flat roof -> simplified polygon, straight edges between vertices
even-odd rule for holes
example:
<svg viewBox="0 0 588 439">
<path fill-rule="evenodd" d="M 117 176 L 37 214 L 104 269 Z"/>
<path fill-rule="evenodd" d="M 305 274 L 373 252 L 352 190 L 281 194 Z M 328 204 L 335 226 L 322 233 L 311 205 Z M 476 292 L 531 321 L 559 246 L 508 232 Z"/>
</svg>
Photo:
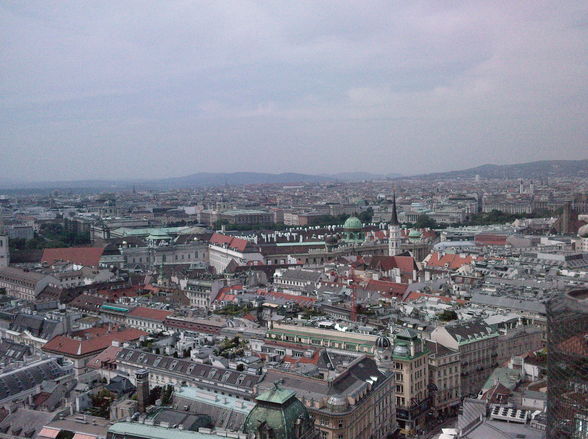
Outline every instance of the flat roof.
<svg viewBox="0 0 588 439">
<path fill-rule="evenodd" d="M 322 241 L 308 241 L 304 242 L 290 242 L 276 243 L 275 246 L 280 247 L 301 246 L 312 246 L 314 245 L 319 246 L 324 246 L 326 242 Z"/>
<path fill-rule="evenodd" d="M 204 403 L 204 404 L 211 405 L 247 415 L 255 406 L 254 402 L 247 401 L 226 395 L 215 394 L 215 393 L 193 387 L 182 387 L 174 392 L 175 397 L 184 398 Z"/>
<path fill-rule="evenodd" d="M 378 337 L 374 335 L 363 334 L 324 329 L 312 327 L 278 324 L 274 324 L 274 328 L 269 330 L 268 332 L 275 331 L 285 331 L 303 333 L 308 335 L 321 336 L 332 338 L 338 338 L 351 340 L 355 340 L 359 342 L 375 342 Z"/>
<path fill-rule="evenodd" d="M 133 422 L 117 422 L 108 429 L 109 433 L 130 436 L 134 436 L 149 439 L 210 439 L 212 435 L 186 430 L 182 430 Z"/>
</svg>

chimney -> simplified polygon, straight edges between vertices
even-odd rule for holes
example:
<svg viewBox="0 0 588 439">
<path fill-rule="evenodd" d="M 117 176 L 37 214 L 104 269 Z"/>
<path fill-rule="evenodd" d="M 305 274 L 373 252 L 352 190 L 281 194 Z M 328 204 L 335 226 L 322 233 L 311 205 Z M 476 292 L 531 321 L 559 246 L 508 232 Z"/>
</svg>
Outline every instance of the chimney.
<svg viewBox="0 0 588 439">
<path fill-rule="evenodd" d="M 137 392 L 138 409 L 140 413 L 145 413 L 149 400 L 149 374 L 148 370 L 144 369 L 140 369 L 135 372 Z"/>
</svg>

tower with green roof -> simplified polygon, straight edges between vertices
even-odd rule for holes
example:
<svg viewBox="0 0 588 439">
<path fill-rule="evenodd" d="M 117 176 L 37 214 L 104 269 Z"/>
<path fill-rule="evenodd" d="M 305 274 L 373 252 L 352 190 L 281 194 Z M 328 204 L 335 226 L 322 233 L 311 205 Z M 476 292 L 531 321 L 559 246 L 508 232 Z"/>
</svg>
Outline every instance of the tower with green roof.
<svg viewBox="0 0 588 439">
<path fill-rule="evenodd" d="M 345 242 L 351 244 L 359 244 L 363 243 L 365 239 L 365 235 L 363 231 L 363 225 L 360 219 L 354 216 L 347 219 L 343 225 L 343 234 Z"/>
<path fill-rule="evenodd" d="M 260 394 L 256 399 L 256 406 L 251 410 L 244 423 L 243 432 L 252 435 L 257 439 L 313 439 L 317 437 L 313 422 L 306 408 L 296 397 L 294 392 L 280 388 L 276 382 L 273 388 Z"/>
</svg>

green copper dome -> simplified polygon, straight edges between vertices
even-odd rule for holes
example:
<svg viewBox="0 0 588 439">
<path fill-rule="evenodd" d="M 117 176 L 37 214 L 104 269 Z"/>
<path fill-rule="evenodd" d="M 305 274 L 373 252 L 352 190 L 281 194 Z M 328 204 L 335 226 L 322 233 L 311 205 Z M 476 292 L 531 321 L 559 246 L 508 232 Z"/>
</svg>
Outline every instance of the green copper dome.
<svg viewBox="0 0 588 439">
<path fill-rule="evenodd" d="M 301 437 L 301 434 L 313 428 L 313 423 L 305 406 L 296 398 L 295 393 L 289 390 L 282 389 L 275 385 L 275 387 L 259 395 L 256 399 L 257 405 L 251 410 L 244 423 L 243 432 L 256 434 L 256 437 L 270 437 L 274 439 L 295 439 Z"/>
<path fill-rule="evenodd" d="M 417 237 L 417 238 L 421 237 L 421 232 L 415 229 L 414 229 L 410 231 L 409 236 L 410 237 L 412 238 Z"/>
<path fill-rule="evenodd" d="M 343 226 L 344 229 L 358 230 L 362 230 L 363 226 L 359 218 L 353 216 L 348 218 L 345 222 Z"/>
</svg>

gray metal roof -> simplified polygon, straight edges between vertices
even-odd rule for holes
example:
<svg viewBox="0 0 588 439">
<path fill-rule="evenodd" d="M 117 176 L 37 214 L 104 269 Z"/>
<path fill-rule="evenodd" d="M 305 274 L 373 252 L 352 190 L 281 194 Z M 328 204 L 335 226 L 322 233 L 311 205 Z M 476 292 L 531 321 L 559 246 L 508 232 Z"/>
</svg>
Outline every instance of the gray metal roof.
<svg viewBox="0 0 588 439">
<path fill-rule="evenodd" d="M 471 298 L 471 303 L 505 309 L 511 309 L 542 314 L 546 314 L 546 308 L 545 304 L 537 300 L 533 300 L 520 298 L 516 298 L 497 295 L 491 295 L 474 292 Z"/>
</svg>

